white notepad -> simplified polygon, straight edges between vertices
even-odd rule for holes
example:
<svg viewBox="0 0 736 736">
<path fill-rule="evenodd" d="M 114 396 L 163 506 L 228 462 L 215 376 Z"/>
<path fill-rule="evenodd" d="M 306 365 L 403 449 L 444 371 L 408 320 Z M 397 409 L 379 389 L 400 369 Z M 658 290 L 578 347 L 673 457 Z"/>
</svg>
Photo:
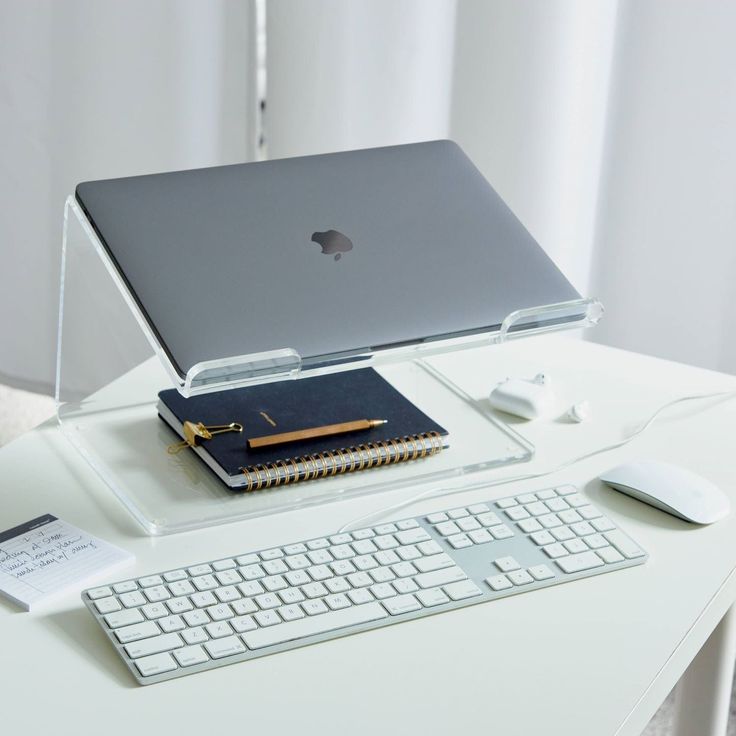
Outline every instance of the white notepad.
<svg viewBox="0 0 736 736">
<path fill-rule="evenodd" d="M 0 593 L 28 611 L 36 604 L 56 595 L 76 589 L 81 590 L 97 579 L 110 574 L 113 570 L 133 561 L 134 555 L 65 522 L 50 514 L 46 514 L 21 525 L 0 533 Z"/>
</svg>

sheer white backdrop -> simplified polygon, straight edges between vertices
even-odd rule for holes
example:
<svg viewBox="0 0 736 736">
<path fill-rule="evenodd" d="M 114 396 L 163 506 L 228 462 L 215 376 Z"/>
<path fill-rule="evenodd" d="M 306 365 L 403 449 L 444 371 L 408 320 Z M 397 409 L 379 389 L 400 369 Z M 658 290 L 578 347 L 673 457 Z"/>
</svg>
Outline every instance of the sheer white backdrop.
<svg viewBox="0 0 736 736">
<path fill-rule="evenodd" d="M 271 157 L 450 136 L 456 138 L 580 290 L 602 297 L 608 313 L 590 339 L 734 372 L 736 345 L 730 328 L 735 309 L 730 298 L 736 265 L 736 4 L 727 0 L 524 0 L 312 0 L 267 0 L 268 78 L 266 133 Z M 52 378 L 62 202 L 78 180 L 243 160 L 253 157 L 254 35 L 251 0 L 114 2 L 89 0 L 0 2 L 0 239 L 0 375 L 17 384 L 47 387 Z"/>
</svg>

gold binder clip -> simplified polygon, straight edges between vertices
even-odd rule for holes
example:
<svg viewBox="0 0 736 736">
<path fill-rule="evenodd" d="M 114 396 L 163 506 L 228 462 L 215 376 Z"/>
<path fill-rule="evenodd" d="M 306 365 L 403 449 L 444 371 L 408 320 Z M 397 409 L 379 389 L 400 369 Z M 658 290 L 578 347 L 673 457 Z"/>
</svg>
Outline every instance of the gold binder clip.
<svg viewBox="0 0 736 736">
<path fill-rule="evenodd" d="M 242 432 L 244 427 L 240 424 L 235 422 L 225 425 L 217 425 L 205 426 L 202 422 L 196 423 L 188 420 L 183 423 L 183 432 L 185 439 L 182 441 L 168 446 L 167 451 L 170 454 L 175 454 L 188 447 L 193 447 L 197 444 L 197 440 L 209 440 L 215 435 L 230 432 Z"/>
</svg>

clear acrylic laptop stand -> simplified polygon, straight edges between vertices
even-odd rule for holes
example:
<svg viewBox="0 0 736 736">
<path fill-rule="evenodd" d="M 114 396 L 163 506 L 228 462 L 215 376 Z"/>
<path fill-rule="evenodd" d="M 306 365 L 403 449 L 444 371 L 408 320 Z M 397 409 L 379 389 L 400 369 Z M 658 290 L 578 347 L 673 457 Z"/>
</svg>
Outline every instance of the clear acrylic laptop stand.
<svg viewBox="0 0 736 736">
<path fill-rule="evenodd" d="M 603 308 L 596 300 L 584 299 L 512 313 L 495 332 L 354 355 L 343 363 L 319 366 L 307 363 L 292 348 L 198 363 L 183 379 L 177 374 L 74 197 L 68 198 L 65 209 L 56 384 L 57 414 L 61 430 L 148 534 L 155 535 L 189 530 L 352 497 L 410 487 L 429 489 L 435 486 L 476 483 L 483 471 L 531 459 L 534 450 L 528 442 L 494 418 L 484 397 L 470 396 L 425 360 L 432 355 L 547 331 L 591 326 L 599 320 Z M 157 392 L 174 385 L 184 396 L 369 366 L 374 367 L 415 404 L 449 431 L 450 447 L 435 456 L 401 464 L 258 491 L 236 492 L 229 489 L 190 450 L 171 456 L 166 448 L 180 438 L 157 417 Z M 203 308 L 211 308 L 217 295 L 184 294 L 181 298 L 200 300 Z"/>
</svg>

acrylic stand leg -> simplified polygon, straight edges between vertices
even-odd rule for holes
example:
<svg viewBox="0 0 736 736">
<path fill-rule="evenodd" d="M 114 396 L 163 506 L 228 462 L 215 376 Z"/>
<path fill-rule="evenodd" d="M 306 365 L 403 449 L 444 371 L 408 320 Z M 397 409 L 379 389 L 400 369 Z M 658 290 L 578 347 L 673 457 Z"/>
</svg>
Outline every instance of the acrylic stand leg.
<svg viewBox="0 0 736 736">
<path fill-rule="evenodd" d="M 736 603 L 726 613 L 683 675 L 677 687 L 676 698 L 676 714 L 674 736 L 726 736 L 729 714 L 736 653 Z"/>
</svg>

